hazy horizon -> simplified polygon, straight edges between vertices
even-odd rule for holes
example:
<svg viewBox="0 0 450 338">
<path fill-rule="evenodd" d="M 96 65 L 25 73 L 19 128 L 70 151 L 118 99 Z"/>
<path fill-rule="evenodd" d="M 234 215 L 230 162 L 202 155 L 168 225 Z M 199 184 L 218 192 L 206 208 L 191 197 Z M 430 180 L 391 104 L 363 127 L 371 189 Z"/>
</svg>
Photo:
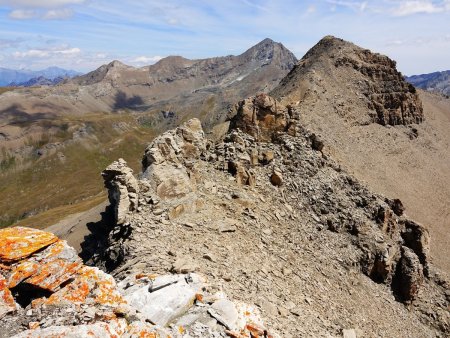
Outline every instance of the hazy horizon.
<svg viewBox="0 0 450 338">
<path fill-rule="evenodd" d="M 450 69 L 450 33 L 449 29 L 450 0 L 423 0 L 405 1 L 401 0 L 361 1 L 326 0 L 312 1 L 237 0 L 224 3 L 218 1 L 142 0 L 111 1 L 101 0 L 0 0 L 0 23 L 3 33 L 0 39 L 0 67 L 6 68 L 39 70 L 52 66 L 84 72 L 92 71 L 103 64 L 118 60 L 133 66 L 142 66 L 152 64 L 169 55 L 179 55 L 191 59 L 240 54 L 267 37 L 281 43 L 293 52 L 299 59 L 325 35 L 334 35 L 376 52 L 382 53 L 397 61 L 398 69 L 406 75 L 428 73 Z"/>
</svg>

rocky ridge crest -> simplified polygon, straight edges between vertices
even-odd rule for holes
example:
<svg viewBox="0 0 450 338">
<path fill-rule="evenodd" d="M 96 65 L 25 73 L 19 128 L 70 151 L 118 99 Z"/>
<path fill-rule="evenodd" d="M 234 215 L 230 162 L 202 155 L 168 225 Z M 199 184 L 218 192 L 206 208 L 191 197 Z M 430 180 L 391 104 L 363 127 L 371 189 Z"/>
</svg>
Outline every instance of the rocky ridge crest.
<svg viewBox="0 0 450 338">
<path fill-rule="evenodd" d="M 120 292 L 116 302 L 128 305 L 125 311 L 93 302 L 95 316 L 87 321 L 79 320 L 73 327 L 63 318 L 60 326 L 38 322 L 44 327 L 18 334 L 41 336 L 53 331 L 67 335 L 75 330 L 80 333 L 96 328 L 116 331 L 118 336 L 127 337 L 141 331 L 183 337 L 268 337 L 268 332 L 261 323 L 260 315 L 264 317 L 274 336 L 288 337 L 317 336 L 374 336 L 445 337 L 449 332 L 449 283 L 433 266 L 429 253 L 430 238 L 426 228 L 406 217 L 402 201 L 375 194 L 342 169 L 338 163 L 323 153 L 326 142 L 300 125 L 301 112 L 293 106 L 285 106 L 264 93 L 237 103 L 228 132 L 222 137 L 207 139 L 199 120 L 193 119 L 157 137 L 145 150 L 142 173 L 136 179 L 123 160 L 116 161 L 102 173 L 108 191 L 115 222 L 86 239 L 83 256 L 87 263 L 108 271 L 119 283 L 110 290 Z M 62 276 L 37 304 L 53 299 L 59 301 L 80 290 L 75 287 L 82 265 L 78 258 L 68 255 L 68 263 L 77 267 L 64 274 L 52 272 L 51 276 Z M 15 328 L 24 320 L 29 304 L 14 310 L 9 287 L 3 285 L 5 323 Z M 10 273 L 19 270 L 9 257 L 2 257 L 2 276 L 8 284 L 12 279 Z M 35 258 L 34 250 L 18 257 L 19 265 Z M 57 241 L 51 235 L 43 234 L 41 248 Z M 158 305 L 164 299 L 170 300 L 170 312 L 162 311 Z M 33 285 L 33 273 L 19 283 Z M 20 316 L 9 315 L 9 311 L 20 311 Z M 49 318 L 62 318 L 56 313 L 51 313 Z M 102 272 L 104 280 L 111 278 Z"/>
<path fill-rule="evenodd" d="M 313 243 L 328 241 L 327 249 L 316 249 L 315 255 L 325 254 L 324 261 L 319 266 L 341 283 L 346 279 L 330 270 L 337 251 L 341 266 L 354 273 L 361 272 L 375 282 L 386 286 L 383 292 L 391 293 L 397 301 L 411 303 L 417 309 L 413 313 L 428 330 L 437 336 L 448 331 L 448 313 L 444 310 L 448 303 L 444 291 L 449 285 L 431 265 L 429 251 L 430 238 L 427 230 L 405 216 L 402 201 L 389 199 L 372 193 L 354 178 L 344 172 L 337 163 L 323 154 L 324 141 L 299 125 L 300 112 L 292 107 L 286 107 L 269 96 L 262 94 L 243 101 L 236 106 L 230 130 L 218 143 L 204 138 L 199 120 L 191 120 L 181 126 L 158 137 L 146 149 L 143 161 L 143 173 L 139 180 L 139 208 L 131 213 L 127 224 L 118 223 L 110 233 L 115 234 L 125 227 L 129 229 L 125 238 L 110 237 L 106 239 L 108 249 L 121 254 L 104 257 L 100 251 L 92 255 L 92 261 L 100 265 L 108 260 L 116 277 L 121 278 L 138 266 L 155 272 L 166 271 L 202 271 L 220 284 L 225 280 L 231 280 L 224 286 L 233 296 L 251 303 L 260 295 L 268 297 L 266 301 L 256 301 L 270 323 L 284 336 L 296 336 L 295 325 L 288 324 L 297 311 L 291 306 L 298 295 L 287 284 L 299 258 L 282 252 L 300 246 L 307 246 L 305 236 Z M 276 291 L 253 275 L 258 275 L 258 268 L 249 266 L 251 260 L 260 261 L 265 253 L 271 253 L 272 259 L 286 267 L 272 267 L 270 272 L 262 266 L 261 270 L 264 275 L 273 274 L 281 287 Z M 149 252 L 158 252 L 151 263 L 144 258 Z M 430 310 L 438 320 L 433 322 L 426 320 Z M 367 333 L 373 335 L 378 324 L 371 323 L 372 327 Z M 229 260 L 239 259 L 237 266 L 230 266 Z M 268 296 L 271 292 L 279 293 L 278 300 Z M 259 257 L 251 250 L 251 246 L 258 248 Z M 330 326 L 325 332 L 340 331 Z M 289 299 L 290 306 L 285 315 L 285 306 Z M 437 301 L 431 306 L 430 297 Z M 111 263 L 112 256 L 120 258 Z M 241 259 L 247 255 L 250 261 Z"/>
<path fill-rule="evenodd" d="M 378 123 L 382 125 L 406 125 L 422 122 L 424 118 L 422 104 L 414 87 L 406 82 L 402 74 L 396 70 L 396 62 L 385 56 L 357 46 L 351 43 L 332 36 L 326 36 L 310 49 L 291 71 L 272 92 L 273 96 L 280 99 L 284 102 L 297 102 L 303 105 L 319 101 L 324 102 L 334 109 L 337 114 L 352 119 L 359 124 Z M 347 86 L 342 91 L 342 84 Z"/>
</svg>

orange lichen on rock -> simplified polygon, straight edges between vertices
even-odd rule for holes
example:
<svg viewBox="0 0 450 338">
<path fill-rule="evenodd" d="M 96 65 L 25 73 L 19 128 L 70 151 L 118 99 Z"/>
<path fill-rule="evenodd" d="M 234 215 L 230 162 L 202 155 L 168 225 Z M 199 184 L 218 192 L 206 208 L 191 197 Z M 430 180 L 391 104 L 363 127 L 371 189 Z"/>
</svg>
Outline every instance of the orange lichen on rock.
<svg viewBox="0 0 450 338">
<path fill-rule="evenodd" d="M 59 240 L 54 234 L 34 229 L 22 227 L 15 227 L 11 228 L 0 229 L 0 261 L 3 263 L 10 263 L 25 258 Z"/>
<path fill-rule="evenodd" d="M 29 322 L 29 329 L 36 329 L 40 327 L 40 323 L 38 322 Z"/>
<path fill-rule="evenodd" d="M 100 304 L 113 306 L 117 306 L 126 302 L 120 293 L 117 289 L 116 283 L 113 277 L 107 274 L 96 268 L 90 267 L 84 267 L 80 271 L 80 275 L 84 275 L 88 277 L 95 282 L 96 287 L 93 291 L 93 295 L 95 296 L 95 302 Z"/>
<path fill-rule="evenodd" d="M 12 288 L 16 286 L 24 280 L 29 277 L 36 273 L 38 270 L 39 265 L 35 262 L 29 261 L 24 261 L 15 266 L 13 266 L 12 272 L 9 276 L 8 281 L 8 288 Z"/>
<path fill-rule="evenodd" d="M 114 320 L 110 322 L 99 322 L 87 325 L 69 326 L 53 326 L 45 328 L 37 328 L 21 332 L 21 333 L 15 336 L 15 338 L 41 338 L 52 337 L 56 338 L 65 337 L 88 337 L 107 338 L 105 337 L 115 338 L 122 337 L 126 332 L 127 324 L 125 320 L 121 319 L 119 320 Z"/>
<path fill-rule="evenodd" d="M 130 337 L 149 338 L 170 337 L 162 332 L 160 335 L 158 331 L 153 325 L 149 324 L 140 322 L 134 322 L 130 324 L 128 328 L 127 333 Z"/>
<path fill-rule="evenodd" d="M 114 279 L 110 276 L 96 268 L 83 266 L 77 272 L 73 277 L 75 279 L 63 288 L 46 299 L 43 299 L 33 302 L 33 307 L 39 306 L 42 304 L 52 304 L 52 305 L 68 303 L 81 304 L 96 304 L 114 306 L 118 306 L 126 302 L 118 291 Z"/>
<path fill-rule="evenodd" d="M 67 245 L 65 241 L 59 240 L 47 247 L 18 262 L 11 263 L 8 271 L 1 270 L 8 281 L 8 288 L 12 288 L 23 282 L 50 291 L 57 291 L 63 283 L 70 279 L 82 266 L 81 260 L 77 255 L 75 250 Z"/>
<path fill-rule="evenodd" d="M 68 262 L 64 260 L 58 259 L 40 266 L 38 272 L 34 275 L 26 280 L 26 284 L 31 284 L 50 291 L 55 291 L 59 288 L 61 284 L 68 280 L 81 268 L 82 264 L 81 262 Z"/>
<path fill-rule="evenodd" d="M 0 274 L 0 318 L 1 318 L 6 314 L 15 310 L 16 310 L 16 306 L 17 306 L 12 295 L 10 291 L 7 287 L 7 282 L 4 277 Z"/>
</svg>

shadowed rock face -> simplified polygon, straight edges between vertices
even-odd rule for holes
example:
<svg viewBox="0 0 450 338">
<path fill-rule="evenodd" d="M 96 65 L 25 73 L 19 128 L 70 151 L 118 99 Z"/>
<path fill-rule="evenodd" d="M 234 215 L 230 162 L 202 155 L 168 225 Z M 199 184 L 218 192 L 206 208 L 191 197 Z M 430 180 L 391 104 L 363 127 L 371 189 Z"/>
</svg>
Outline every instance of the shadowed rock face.
<svg viewBox="0 0 450 338">
<path fill-rule="evenodd" d="M 401 73 L 396 70 L 396 62 L 387 57 L 359 47 L 351 43 L 331 36 L 327 36 L 317 43 L 299 62 L 271 93 L 276 97 L 288 99 L 292 102 L 300 101 L 300 103 L 321 100 L 323 104 L 333 108 L 339 115 L 352 117 L 352 113 L 348 111 L 352 103 L 354 110 L 362 109 L 353 113 L 358 115 L 354 117 L 357 122 L 363 124 L 374 122 L 383 125 L 408 125 L 414 123 L 421 123 L 424 119 L 422 104 L 414 87 L 405 81 Z"/>
</svg>

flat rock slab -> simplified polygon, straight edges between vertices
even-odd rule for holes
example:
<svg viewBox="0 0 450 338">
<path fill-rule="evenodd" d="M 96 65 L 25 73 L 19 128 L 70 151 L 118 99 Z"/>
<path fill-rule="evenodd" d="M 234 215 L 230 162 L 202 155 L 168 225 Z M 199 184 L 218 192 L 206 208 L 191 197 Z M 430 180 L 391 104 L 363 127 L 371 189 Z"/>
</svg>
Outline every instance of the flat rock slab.
<svg viewBox="0 0 450 338">
<path fill-rule="evenodd" d="M 166 275 L 157 277 L 147 283 L 140 283 L 124 290 L 124 297 L 129 304 L 138 310 L 153 323 L 163 326 L 165 326 L 175 319 L 187 312 L 194 302 L 197 294 L 201 293 L 204 285 L 204 280 L 199 276 L 195 274 L 188 274 L 186 275 Z"/>
<path fill-rule="evenodd" d="M 238 318 L 238 313 L 234 304 L 232 301 L 225 299 L 220 299 L 212 304 L 210 309 L 208 311 L 210 315 L 214 317 L 217 321 L 223 325 L 228 329 L 232 330 L 236 329 L 236 325 Z"/>
<path fill-rule="evenodd" d="M 9 263 L 29 256 L 37 251 L 50 245 L 59 240 L 54 234 L 30 228 L 20 227 L 14 227 L 12 228 L 7 228 L 0 230 L 0 262 Z"/>
<path fill-rule="evenodd" d="M 12 288 L 23 282 L 54 292 L 59 289 L 60 285 L 71 278 L 82 266 L 82 261 L 77 255 L 75 250 L 64 241 L 58 241 L 36 253 L 27 259 L 17 263 L 13 263 L 10 267 L 10 271 L 6 273 L 8 282 L 8 288 Z"/>
</svg>

